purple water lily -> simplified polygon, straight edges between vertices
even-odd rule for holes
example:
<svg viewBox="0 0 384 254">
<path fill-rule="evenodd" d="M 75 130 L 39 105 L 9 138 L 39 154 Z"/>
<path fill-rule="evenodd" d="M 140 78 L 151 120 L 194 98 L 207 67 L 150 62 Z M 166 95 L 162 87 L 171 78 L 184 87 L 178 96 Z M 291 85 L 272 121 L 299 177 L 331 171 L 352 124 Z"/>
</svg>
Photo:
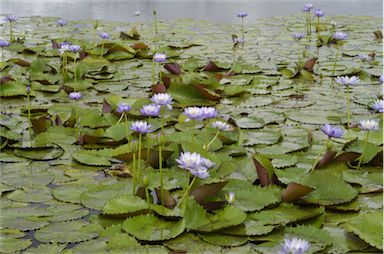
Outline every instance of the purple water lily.
<svg viewBox="0 0 384 254">
<path fill-rule="evenodd" d="M 167 58 L 166 54 L 162 53 L 156 53 L 153 58 L 154 61 L 159 63 L 163 63 L 166 62 Z"/>
<path fill-rule="evenodd" d="M 144 121 L 136 121 L 134 122 L 133 122 L 130 128 L 131 130 L 139 133 L 144 134 L 149 133 L 154 131 L 151 128 L 152 126 L 146 122 Z"/>
<path fill-rule="evenodd" d="M 120 103 L 118 106 L 117 110 L 116 111 L 116 112 L 121 113 L 130 111 L 131 107 L 129 104 L 124 103 Z"/>
<path fill-rule="evenodd" d="M 326 134 L 329 138 L 333 137 L 334 138 L 338 138 L 342 137 L 344 133 L 343 130 L 337 127 L 334 127 L 329 124 L 325 124 L 324 126 L 320 128 L 322 132 Z"/>
<path fill-rule="evenodd" d="M 172 96 L 166 93 L 157 93 L 159 94 L 155 94 L 151 97 L 151 101 L 156 105 L 165 106 L 170 110 L 172 110 L 173 98 Z"/>
<path fill-rule="evenodd" d="M 79 100 L 82 96 L 80 92 L 72 92 L 70 93 L 69 94 L 69 98 L 75 100 Z"/>
<path fill-rule="evenodd" d="M 141 114 L 145 116 L 159 116 L 161 111 L 161 106 L 159 105 L 153 104 L 149 104 L 151 105 L 146 105 L 141 108 Z"/>
</svg>

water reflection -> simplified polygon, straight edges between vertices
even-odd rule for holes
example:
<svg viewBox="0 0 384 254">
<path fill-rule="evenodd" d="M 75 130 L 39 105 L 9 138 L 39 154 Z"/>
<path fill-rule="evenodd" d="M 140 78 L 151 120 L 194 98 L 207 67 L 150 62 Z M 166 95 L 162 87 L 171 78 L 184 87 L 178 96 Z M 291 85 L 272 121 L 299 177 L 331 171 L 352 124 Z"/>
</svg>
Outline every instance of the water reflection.
<svg viewBox="0 0 384 254">
<path fill-rule="evenodd" d="M 153 9 L 158 9 L 159 19 L 191 18 L 212 20 L 219 22 L 233 23 L 238 21 L 235 14 L 239 11 L 248 11 L 250 19 L 261 17 L 281 16 L 299 13 L 304 3 L 312 1 L 294 0 L 245 0 L 241 1 L 217 0 L 109 0 L 0 0 L 0 14 L 14 13 L 20 16 L 33 16 L 37 15 L 48 16 L 59 16 L 70 20 L 99 19 L 111 21 L 137 21 L 138 18 L 133 15 L 137 11 L 142 11 L 141 21 L 147 21 L 152 19 L 151 13 Z M 325 11 L 326 15 L 359 15 L 382 16 L 383 8 L 381 0 L 323 0 L 317 2 L 317 6 L 321 7 Z"/>
</svg>

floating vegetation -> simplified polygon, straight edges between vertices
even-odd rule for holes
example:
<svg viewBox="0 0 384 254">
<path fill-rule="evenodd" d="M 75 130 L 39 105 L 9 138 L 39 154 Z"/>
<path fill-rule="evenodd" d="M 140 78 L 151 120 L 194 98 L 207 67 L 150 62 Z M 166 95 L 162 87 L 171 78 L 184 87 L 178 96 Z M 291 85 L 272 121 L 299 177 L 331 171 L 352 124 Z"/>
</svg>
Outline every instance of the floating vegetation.
<svg viewBox="0 0 384 254">
<path fill-rule="evenodd" d="M 154 10 L 152 23 L 139 25 L 96 21 L 68 21 L 56 18 L 7 16 L 2 24 L 0 45 L 2 52 L 0 87 L 1 103 L 0 127 L 1 195 L 1 253 L 321 253 L 382 253 L 382 189 L 383 144 L 382 43 L 381 20 L 369 17 L 329 17 L 321 10 L 305 4 L 304 15 L 265 19 L 244 23 L 247 13 L 240 12 L 241 25 L 225 25 L 206 21 L 188 20 L 160 21 Z"/>
</svg>

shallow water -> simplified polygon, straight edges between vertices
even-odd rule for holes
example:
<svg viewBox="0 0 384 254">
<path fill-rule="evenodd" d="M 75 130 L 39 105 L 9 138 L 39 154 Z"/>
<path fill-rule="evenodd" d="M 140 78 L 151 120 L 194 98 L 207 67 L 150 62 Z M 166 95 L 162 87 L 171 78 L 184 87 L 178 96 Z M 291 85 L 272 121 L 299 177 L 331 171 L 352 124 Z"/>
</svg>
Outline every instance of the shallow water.
<svg viewBox="0 0 384 254">
<path fill-rule="evenodd" d="M 156 9 L 160 19 L 190 18 L 210 20 L 220 22 L 230 23 L 239 22 L 235 14 L 239 11 L 247 11 L 249 14 L 249 20 L 262 17 L 283 16 L 299 13 L 304 3 L 312 1 L 294 0 L 242 0 L 238 1 L 220 0 L 137 0 L 0 0 L 0 14 L 13 13 L 19 16 L 33 16 L 37 15 L 46 16 L 57 16 L 71 20 L 100 19 L 108 21 L 123 21 L 127 22 L 138 21 L 146 21 L 152 19 L 152 10 Z M 381 0 L 322 0 L 320 1 L 313 1 L 315 5 L 323 9 L 327 15 L 356 15 L 383 16 L 383 6 Z M 135 11 L 141 11 L 142 15 L 139 17 L 134 16 Z"/>
</svg>

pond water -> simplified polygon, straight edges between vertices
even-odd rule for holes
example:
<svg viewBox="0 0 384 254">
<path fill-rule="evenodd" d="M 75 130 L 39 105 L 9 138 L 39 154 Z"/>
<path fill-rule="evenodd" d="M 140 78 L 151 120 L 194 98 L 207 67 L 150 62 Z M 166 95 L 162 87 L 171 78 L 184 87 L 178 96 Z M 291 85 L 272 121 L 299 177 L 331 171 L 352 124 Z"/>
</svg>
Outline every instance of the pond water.
<svg viewBox="0 0 384 254">
<path fill-rule="evenodd" d="M 189 18 L 210 20 L 220 22 L 232 23 L 238 21 L 235 14 L 240 10 L 247 11 L 250 17 L 254 18 L 291 15 L 299 12 L 304 3 L 312 1 L 292 0 L 245 0 L 241 1 L 201 0 L 194 1 L 188 0 L 141 0 L 73 0 L 0 0 L 0 13 L 12 13 L 22 16 L 33 16 L 37 15 L 46 16 L 59 16 L 71 20 L 94 19 L 100 19 L 108 21 L 137 21 L 138 17 L 133 16 L 136 11 L 142 11 L 141 22 L 153 19 L 151 13 L 155 8 L 158 12 L 159 18 L 164 19 Z M 382 0 L 340 0 L 336 1 L 328 0 L 321 1 L 313 1 L 315 5 L 325 10 L 327 15 L 365 15 L 381 17 L 383 14 Z"/>
</svg>

